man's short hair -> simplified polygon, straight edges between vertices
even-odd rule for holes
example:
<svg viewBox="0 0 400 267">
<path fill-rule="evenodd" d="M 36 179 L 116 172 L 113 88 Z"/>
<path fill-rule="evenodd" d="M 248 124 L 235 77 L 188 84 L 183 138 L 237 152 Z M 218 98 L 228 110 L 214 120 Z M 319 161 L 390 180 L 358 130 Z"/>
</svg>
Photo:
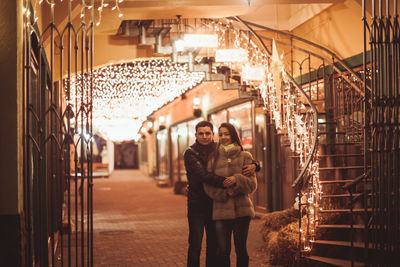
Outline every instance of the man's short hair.
<svg viewBox="0 0 400 267">
<path fill-rule="evenodd" d="M 203 127 L 209 127 L 213 133 L 213 124 L 211 122 L 207 121 L 202 121 L 198 123 L 197 123 L 195 127 L 196 133 L 197 133 L 198 128 Z"/>
</svg>

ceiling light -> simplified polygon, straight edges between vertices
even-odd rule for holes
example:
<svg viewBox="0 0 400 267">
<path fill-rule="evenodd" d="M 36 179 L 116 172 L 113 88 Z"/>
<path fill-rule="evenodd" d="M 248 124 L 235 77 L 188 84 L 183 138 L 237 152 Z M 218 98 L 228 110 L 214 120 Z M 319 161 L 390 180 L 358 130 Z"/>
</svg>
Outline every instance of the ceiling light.
<svg viewBox="0 0 400 267">
<path fill-rule="evenodd" d="M 174 43 L 175 51 L 178 52 L 183 52 L 184 50 L 185 44 L 183 40 L 179 39 L 177 41 L 176 39 Z"/>
</svg>

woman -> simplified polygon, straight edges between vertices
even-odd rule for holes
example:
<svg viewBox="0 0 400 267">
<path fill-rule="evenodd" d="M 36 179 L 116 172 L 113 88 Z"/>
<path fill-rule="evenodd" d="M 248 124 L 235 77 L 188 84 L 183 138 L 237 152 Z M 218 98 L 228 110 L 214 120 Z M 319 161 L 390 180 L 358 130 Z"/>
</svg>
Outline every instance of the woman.
<svg viewBox="0 0 400 267">
<path fill-rule="evenodd" d="M 218 266 L 230 266 L 231 236 L 233 232 L 235 248 L 237 259 L 237 267 L 247 267 L 249 263 L 249 259 L 246 245 L 250 220 L 255 214 L 253 206 L 249 195 L 256 190 L 257 184 L 255 175 L 247 176 L 242 175 L 242 167 L 253 162 L 251 154 L 243 150 L 240 139 L 234 126 L 228 123 L 222 123 L 219 129 L 219 142 L 216 150 L 210 157 L 208 164 L 209 171 L 224 177 L 233 176 L 225 183 L 232 185 L 226 189 L 217 188 L 210 185 L 204 184 L 204 188 L 207 195 L 213 199 L 213 218 L 216 222 L 217 240 L 218 249 L 217 254 L 218 262 Z"/>
</svg>

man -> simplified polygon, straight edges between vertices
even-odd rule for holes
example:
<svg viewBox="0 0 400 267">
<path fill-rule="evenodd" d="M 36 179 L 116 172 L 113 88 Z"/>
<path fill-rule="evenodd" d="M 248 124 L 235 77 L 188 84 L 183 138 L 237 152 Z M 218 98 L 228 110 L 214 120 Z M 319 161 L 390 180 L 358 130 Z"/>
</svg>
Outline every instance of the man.
<svg viewBox="0 0 400 267">
<path fill-rule="evenodd" d="M 209 156 L 216 148 L 216 144 L 214 140 L 213 125 L 207 121 L 201 121 L 195 126 L 196 134 L 195 132 L 196 142 L 187 149 L 184 153 L 184 159 L 188 182 L 188 212 L 189 234 L 189 244 L 187 262 L 187 267 L 196 267 L 200 266 L 200 256 L 204 227 L 206 231 L 206 267 L 216 267 L 216 255 L 217 245 L 215 227 L 215 223 L 212 219 L 212 201 L 205 193 L 203 187 L 203 182 L 220 188 L 232 186 L 232 177 L 223 177 L 207 172 L 207 160 Z M 242 174 L 246 175 L 260 169 L 257 163 L 247 165 Z"/>
</svg>

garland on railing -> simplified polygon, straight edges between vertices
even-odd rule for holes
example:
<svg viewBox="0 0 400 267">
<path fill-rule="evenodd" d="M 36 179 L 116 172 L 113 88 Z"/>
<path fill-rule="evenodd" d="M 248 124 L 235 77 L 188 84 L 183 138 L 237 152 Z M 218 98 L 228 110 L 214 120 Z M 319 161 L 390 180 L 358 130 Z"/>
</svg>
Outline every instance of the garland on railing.
<svg viewBox="0 0 400 267">
<path fill-rule="evenodd" d="M 302 189 L 297 197 L 299 209 L 302 215 L 306 214 L 305 220 L 307 224 L 305 231 L 303 226 L 300 228 L 301 242 L 301 250 L 309 252 L 312 248 L 312 242 L 315 236 L 315 230 L 319 221 L 319 205 L 321 198 L 321 186 L 319 180 L 319 170 L 318 151 L 309 166 L 306 166 L 308 157 L 313 151 L 313 141 L 316 137 L 313 131 L 316 121 L 313 120 L 313 109 L 307 109 L 304 103 L 305 99 L 300 96 L 298 91 L 296 95 L 295 86 L 288 78 L 283 67 L 279 69 L 277 68 L 267 76 L 268 81 L 267 86 L 260 88 L 261 94 L 264 100 L 264 105 L 270 112 L 273 120 L 278 131 L 286 133 L 290 142 L 290 149 L 299 156 L 299 164 L 301 168 L 307 168 L 303 175 L 310 177 L 307 184 L 303 185 Z M 278 84 L 273 80 L 276 77 L 282 78 L 281 90 L 277 89 Z M 280 59 L 275 55 L 277 54 L 275 44 L 274 46 L 272 61 Z M 275 62 L 273 65 L 281 66 L 281 62 Z"/>
<path fill-rule="evenodd" d="M 252 65 L 262 65 L 265 70 L 265 79 L 261 81 L 249 80 L 244 80 L 244 83 L 253 87 L 259 91 L 264 103 L 264 108 L 268 110 L 278 132 L 287 134 L 290 144 L 290 149 L 299 156 L 299 166 L 304 169 L 303 177 L 309 177 L 307 184 L 303 185 L 297 198 L 299 202 L 299 211 L 305 214 L 306 226 L 299 229 L 300 233 L 300 247 L 302 251 L 310 251 L 312 248 L 312 241 L 314 240 L 316 227 L 319 221 L 319 205 L 321 198 L 321 186 L 319 180 L 319 169 L 318 152 L 314 152 L 317 135 L 313 129 L 317 126 L 313 114 L 316 110 L 306 107 L 307 101 L 312 101 L 306 95 L 299 92 L 300 88 L 291 81 L 285 71 L 282 60 L 279 56 L 274 41 L 272 45 L 272 55 L 268 55 L 259 48 L 251 39 L 248 34 L 244 34 L 238 29 L 232 26 L 228 20 L 227 24 L 219 22 L 213 23 L 215 31 L 219 33 L 220 46 L 227 46 L 226 36 L 228 31 L 234 38 L 233 47 L 247 49 L 249 56 L 249 63 Z M 311 156 L 313 160 L 309 164 L 307 159 Z M 227 64 L 231 68 L 236 66 Z"/>
</svg>

